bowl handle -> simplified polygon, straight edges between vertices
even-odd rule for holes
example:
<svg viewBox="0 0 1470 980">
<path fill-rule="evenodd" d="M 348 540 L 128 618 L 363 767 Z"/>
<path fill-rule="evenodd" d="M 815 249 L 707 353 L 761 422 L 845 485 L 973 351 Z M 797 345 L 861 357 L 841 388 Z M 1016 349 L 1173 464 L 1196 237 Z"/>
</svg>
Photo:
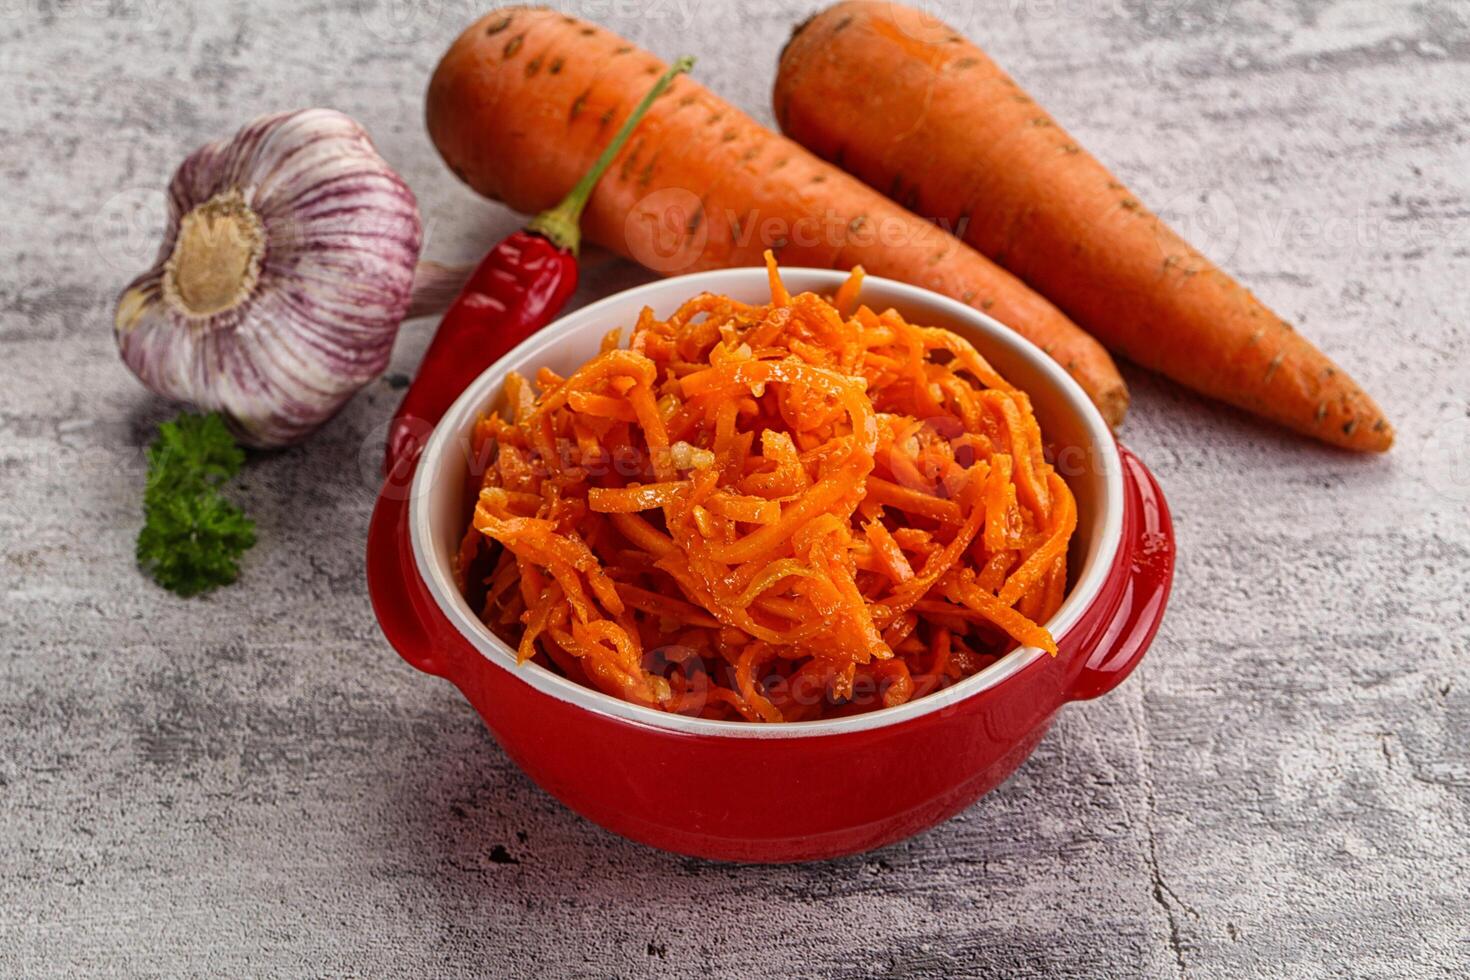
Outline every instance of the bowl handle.
<svg viewBox="0 0 1470 980">
<path fill-rule="evenodd" d="M 1131 673 L 1151 644 L 1164 614 L 1172 584 L 1176 551 L 1171 517 L 1165 496 L 1152 474 L 1135 454 L 1119 443 L 1125 487 L 1125 512 L 1121 553 L 1118 560 L 1121 571 L 1120 600 L 1108 622 L 1104 625 L 1070 691 L 1071 700 L 1094 699 L 1112 690 Z"/>
<path fill-rule="evenodd" d="M 442 677 L 448 677 L 446 652 L 449 648 L 446 628 L 415 567 L 407 521 L 408 495 L 391 492 L 391 484 L 380 494 L 371 518 L 367 547 L 367 585 L 375 615 L 388 641 L 409 664 L 426 673 Z"/>
</svg>

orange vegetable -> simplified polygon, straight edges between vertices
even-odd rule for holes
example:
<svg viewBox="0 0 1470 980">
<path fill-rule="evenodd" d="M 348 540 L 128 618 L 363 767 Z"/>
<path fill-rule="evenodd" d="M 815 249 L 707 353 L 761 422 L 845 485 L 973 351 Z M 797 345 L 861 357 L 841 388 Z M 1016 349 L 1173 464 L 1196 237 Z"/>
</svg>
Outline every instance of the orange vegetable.
<svg viewBox="0 0 1470 980">
<path fill-rule="evenodd" d="M 1044 625 L 1064 599 L 1067 548 L 1078 518 L 1071 492 L 1041 455 L 1040 436 L 1026 395 L 1007 384 L 962 338 L 857 305 L 860 269 L 839 293 L 850 313 L 813 294 L 789 295 L 770 256 L 772 303 L 753 307 L 723 297 L 697 296 L 664 322 L 644 312 L 626 350 L 610 346 L 566 379 L 544 371 L 537 393 L 518 375 L 506 382 L 509 417 L 488 416 L 475 428 L 474 451 L 488 464 L 458 561 L 457 578 L 490 627 L 528 659 L 631 702 L 674 712 L 772 723 L 828 717 L 900 704 L 974 673 L 1020 641 L 1057 652 Z M 978 440 L 960 422 L 967 416 L 989 435 Z M 599 425 L 577 434 L 589 410 Z M 940 395 L 911 380 L 929 378 Z"/>
<path fill-rule="evenodd" d="M 966 241 L 1039 291 L 1115 352 L 1201 392 L 1338 446 L 1361 451 L 1386 451 L 1394 431 L 1374 401 L 1312 344 L 1170 229 L 1065 131 L 979 48 L 920 11 L 892 2 L 853 1 L 829 7 L 799 27 L 781 57 L 774 98 L 776 116 L 787 135 L 921 214 L 961 228 Z"/>
<path fill-rule="evenodd" d="M 760 264 L 764 249 L 776 250 L 783 264 L 845 269 L 861 264 L 871 273 L 926 287 L 982 309 L 1044 348 L 1076 378 L 1112 425 L 1121 422 L 1128 404 L 1127 388 L 1106 350 L 1018 279 L 950 235 L 751 119 L 687 77 L 681 77 L 653 106 L 634 137 L 593 192 L 581 224 L 587 238 L 663 274 Z M 432 139 L 452 171 L 477 191 L 523 212 L 538 213 L 563 198 L 662 69 L 664 63 L 608 31 L 549 9 L 510 7 L 490 13 L 469 27 L 451 46 L 434 73 L 427 95 L 427 124 Z"/>
</svg>

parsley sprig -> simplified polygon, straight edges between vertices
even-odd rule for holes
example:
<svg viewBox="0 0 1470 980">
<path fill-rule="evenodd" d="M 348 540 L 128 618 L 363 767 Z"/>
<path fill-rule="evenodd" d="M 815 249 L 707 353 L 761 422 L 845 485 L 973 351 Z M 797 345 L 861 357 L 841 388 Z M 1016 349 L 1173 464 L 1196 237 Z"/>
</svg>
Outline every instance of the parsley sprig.
<svg viewBox="0 0 1470 980">
<path fill-rule="evenodd" d="M 183 596 L 193 596 L 236 581 L 239 573 L 238 558 L 255 544 L 254 522 L 220 494 L 220 487 L 237 474 L 246 457 L 217 413 L 199 415 L 186 412 L 159 427 L 159 435 L 146 452 L 149 466 L 144 499 L 145 522 L 137 541 L 137 559 L 143 570 L 164 587 Z"/>
</svg>

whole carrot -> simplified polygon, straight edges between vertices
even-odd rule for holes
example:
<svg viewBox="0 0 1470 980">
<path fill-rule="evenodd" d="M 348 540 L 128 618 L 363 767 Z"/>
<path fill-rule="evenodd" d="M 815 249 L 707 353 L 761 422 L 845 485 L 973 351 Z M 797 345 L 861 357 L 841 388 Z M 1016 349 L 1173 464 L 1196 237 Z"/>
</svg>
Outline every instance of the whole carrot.
<svg viewBox="0 0 1470 980">
<path fill-rule="evenodd" d="M 582 224 L 588 238 L 664 274 L 762 264 L 764 249 L 772 248 L 785 266 L 852 267 L 933 289 L 983 310 L 1043 347 L 1076 378 L 1111 423 L 1119 423 L 1127 407 L 1127 390 L 1108 353 L 1041 296 L 967 245 L 762 126 L 688 78 L 682 78 L 653 105 L 635 137 L 591 195 Z M 547 208 L 564 194 L 663 65 L 659 60 L 606 30 L 550 10 L 514 7 L 493 12 L 474 24 L 455 41 L 432 76 L 427 99 L 427 125 L 435 144 L 453 171 L 479 192 L 527 213 Z"/>
<path fill-rule="evenodd" d="M 927 217 L 963 224 L 965 240 L 1039 291 L 1117 353 L 1209 395 L 1340 447 L 1383 452 L 1393 443 L 1393 429 L 1372 399 L 1317 348 L 1165 225 L 1069 135 L 979 48 L 918 11 L 897 3 L 856 0 L 829 7 L 799 27 L 782 55 L 774 99 L 777 119 L 790 137 Z"/>
</svg>

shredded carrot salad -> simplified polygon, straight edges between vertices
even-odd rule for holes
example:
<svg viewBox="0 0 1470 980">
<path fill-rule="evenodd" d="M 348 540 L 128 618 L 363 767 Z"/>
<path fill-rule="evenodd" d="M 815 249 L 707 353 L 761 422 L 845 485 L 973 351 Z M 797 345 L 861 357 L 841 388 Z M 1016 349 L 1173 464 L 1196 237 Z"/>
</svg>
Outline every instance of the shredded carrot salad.
<svg viewBox="0 0 1470 980">
<path fill-rule="evenodd" d="M 1043 455 L 1041 434 L 1026 394 L 1009 385 L 962 337 L 860 305 L 861 268 L 831 297 L 788 293 L 769 254 L 772 300 L 758 307 L 710 294 L 697 296 L 663 322 L 644 310 L 625 349 L 612 331 L 598 355 L 565 379 L 544 368 L 534 379 L 507 377 L 507 413 L 484 416 L 473 431 L 478 500 L 458 557 L 459 585 L 490 627 L 529 660 L 627 701 L 689 715 L 769 723 L 836 717 L 904 703 L 970 676 L 1019 643 L 1057 651 L 1043 623 L 1060 607 L 1067 583 L 1067 548 L 1078 518 L 1073 495 Z"/>
</svg>

